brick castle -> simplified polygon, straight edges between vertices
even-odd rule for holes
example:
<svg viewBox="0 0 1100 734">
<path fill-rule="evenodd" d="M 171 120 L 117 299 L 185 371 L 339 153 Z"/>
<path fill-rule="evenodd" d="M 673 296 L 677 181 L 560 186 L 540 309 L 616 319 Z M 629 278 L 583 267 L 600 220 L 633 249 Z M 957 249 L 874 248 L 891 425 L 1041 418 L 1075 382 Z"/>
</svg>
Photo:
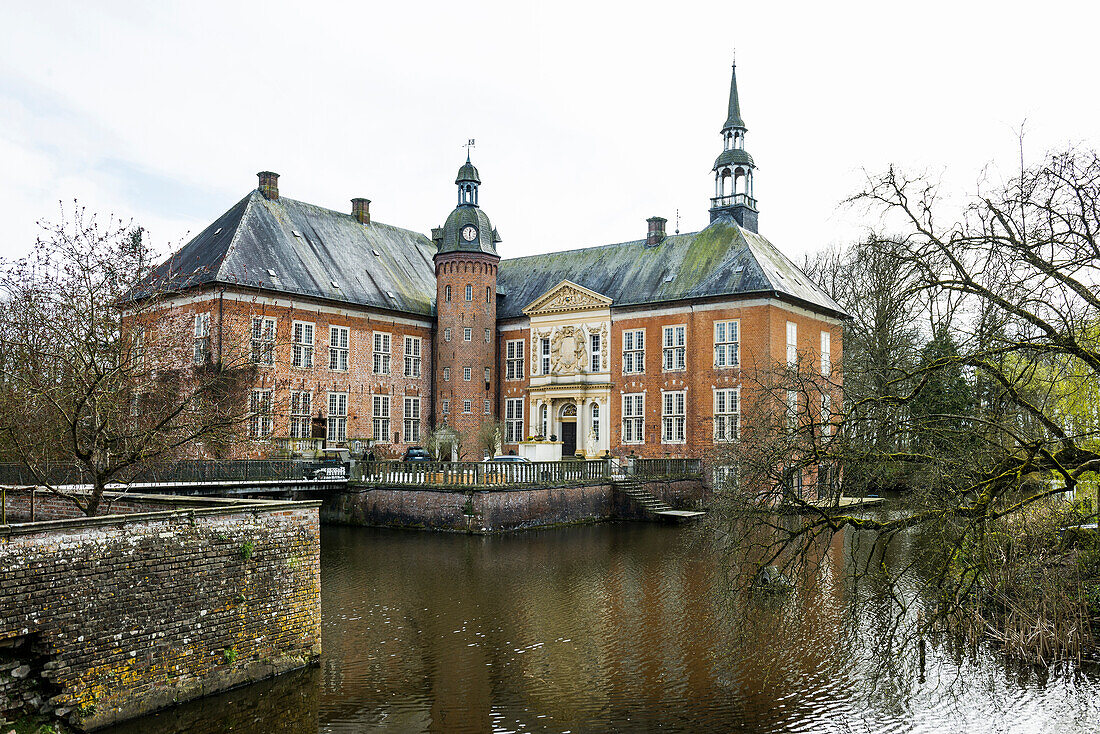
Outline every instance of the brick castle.
<svg viewBox="0 0 1100 734">
<path fill-rule="evenodd" d="M 663 218 L 650 218 L 644 240 L 503 260 L 497 250 L 502 239 L 479 203 L 480 175 L 468 157 L 457 173 L 457 205 L 431 237 L 371 220 L 368 199 L 353 199 L 349 215 L 280 196 L 277 173 L 260 172 L 258 186 L 159 267 L 153 276 L 172 285 L 169 304 L 194 318 L 194 362 L 220 361 L 225 344 L 242 340 L 258 370 L 251 395 L 250 454 L 313 449 L 324 443 L 394 455 L 423 442 L 429 429 L 447 426 L 463 437 L 462 459 L 481 459 L 478 437 L 487 425 L 503 425 L 499 452 L 522 452 L 553 437 L 564 455 L 699 456 L 715 445 L 737 440 L 742 418 L 742 388 L 752 371 L 801 362 L 829 377 L 841 360 L 843 310 L 758 231 L 758 211 L 734 71 L 720 153 L 711 169 L 716 180 L 708 227 L 696 233 L 667 233 Z M 830 396 L 819 405 L 787 407 L 828 415 Z"/>
</svg>

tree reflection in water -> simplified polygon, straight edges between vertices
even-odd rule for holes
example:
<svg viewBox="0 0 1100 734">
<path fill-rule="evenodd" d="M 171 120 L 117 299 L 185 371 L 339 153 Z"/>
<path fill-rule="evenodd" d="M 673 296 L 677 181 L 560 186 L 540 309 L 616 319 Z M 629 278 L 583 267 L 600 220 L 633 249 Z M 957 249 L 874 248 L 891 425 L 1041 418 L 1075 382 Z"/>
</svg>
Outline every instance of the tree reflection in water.
<svg viewBox="0 0 1100 734">
<path fill-rule="evenodd" d="M 731 529 L 713 521 L 690 528 L 621 523 L 488 538 L 354 528 L 324 528 L 322 537 L 323 659 L 321 668 L 173 709 L 113 731 L 199 732 L 516 731 L 922 731 L 1087 730 L 1100 720 L 1100 674 L 1061 670 L 1041 679 L 982 645 L 952 644 L 927 636 L 922 674 L 920 647 L 910 633 L 929 590 L 915 580 L 899 584 L 878 572 L 908 568 L 920 557 L 911 538 L 902 534 L 883 551 L 851 531 L 813 541 L 804 549 L 805 569 L 789 592 L 747 591 L 746 544 L 732 545 Z M 853 569 L 864 577 L 853 584 Z"/>
</svg>

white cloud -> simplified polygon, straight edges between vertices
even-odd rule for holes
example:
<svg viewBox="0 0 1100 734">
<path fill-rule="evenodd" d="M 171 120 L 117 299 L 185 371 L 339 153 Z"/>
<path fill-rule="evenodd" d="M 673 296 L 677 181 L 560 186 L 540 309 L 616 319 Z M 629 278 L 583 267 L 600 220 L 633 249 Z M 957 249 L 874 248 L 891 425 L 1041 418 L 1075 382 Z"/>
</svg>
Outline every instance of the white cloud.
<svg viewBox="0 0 1100 734">
<path fill-rule="evenodd" d="M 750 129 L 747 147 L 761 168 L 755 185 L 761 208 L 761 230 L 792 256 L 856 235 L 856 216 L 836 206 L 860 184 L 862 170 L 898 164 L 942 171 L 948 184 L 969 187 L 990 159 L 1015 164 L 1014 128 L 1027 117 L 1031 155 L 1072 140 L 1094 145 L 1100 102 L 1088 91 L 1096 8 L 1048 2 L 1041 13 L 1024 4 L 679 4 L 518 3 L 266 4 L 192 3 L 171 6 L 138 2 L 78 5 L 28 3 L 8 8 L 0 40 L 0 212 L 6 222 L 0 255 L 18 254 L 32 241 L 35 219 L 54 216 L 57 200 L 77 197 L 92 208 L 137 218 L 161 241 L 176 240 L 210 221 L 255 186 L 256 170 L 277 170 L 284 195 L 343 210 L 352 196 L 368 196 L 377 219 L 426 232 L 443 221 L 454 202 L 452 181 L 467 137 L 479 139 L 474 158 L 484 181 L 481 202 L 503 234 L 505 257 L 643 237 L 646 216 L 682 214 L 684 231 L 706 226 L 711 166 L 719 149 L 731 50 L 737 45 L 742 109 Z"/>
</svg>

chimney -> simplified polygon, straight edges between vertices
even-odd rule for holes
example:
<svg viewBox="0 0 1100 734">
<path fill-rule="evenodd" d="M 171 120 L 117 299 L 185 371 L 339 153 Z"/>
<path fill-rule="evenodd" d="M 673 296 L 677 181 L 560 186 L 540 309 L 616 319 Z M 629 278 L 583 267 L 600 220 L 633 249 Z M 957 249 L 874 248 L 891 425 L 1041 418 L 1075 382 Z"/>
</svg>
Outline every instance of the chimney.
<svg viewBox="0 0 1100 734">
<path fill-rule="evenodd" d="M 259 190 L 264 197 L 269 200 L 279 200 L 278 182 L 279 174 L 268 171 L 262 171 L 257 174 L 259 181 Z"/>
<path fill-rule="evenodd" d="M 363 198 L 355 198 L 351 200 L 352 206 L 352 215 L 360 224 L 370 224 L 370 215 L 369 208 L 370 200 Z"/>
<path fill-rule="evenodd" d="M 647 219 L 648 227 L 646 242 L 646 246 L 653 246 L 661 243 L 665 237 L 665 226 L 667 219 L 660 217 L 651 217 Z"/>
</svg>

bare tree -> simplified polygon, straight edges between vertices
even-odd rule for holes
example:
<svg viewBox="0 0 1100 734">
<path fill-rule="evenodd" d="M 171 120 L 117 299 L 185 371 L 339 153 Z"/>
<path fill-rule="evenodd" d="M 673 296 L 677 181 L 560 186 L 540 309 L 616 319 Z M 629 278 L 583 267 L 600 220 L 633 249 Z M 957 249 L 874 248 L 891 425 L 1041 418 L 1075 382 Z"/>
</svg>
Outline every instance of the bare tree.
<svg viewBox="0 0 1100 734">
<path fill-rule="evenodd" d="M 130 478 L 149 464 L 195 453 L 200 443 L 215 451 L 234 441 L 252 413 L 247 391 L 255 374 L 247 350 L 223 347 L 216 362 L 210 359 L 209 324 L 197 323 L 194 316 L 168 306 L 173 284 L 151 280 L 151 253 L 141 229 L 113 219 L 105 224 L 78 208 L 55 224 L 46 224 L 30 256 L 5 264 L 0 275 L 0 377 L 0 430 L 7 455 L 28 467 L 36 483 L 72 500 L 86 515 L 99 513 L 107 483 Z M 77 465 L 81 482 L 91 484 L 89 493 L 71 491 L 68 479 L 54 470 L 58 464 Z"/>
<path fill-rule="evenodd" d="M 846 528 L 874 541 L 863 571 L 877 571 L 873 560 L 900 537 L 917 538 L 927 550 L 919 569 L 937 596 L 921 618 L 924 631 L 942 623 L 991 634 L 1038 663 L 1075 655 L 1098 644 L 1092 631 L 1100 626 L 1100 573 L 1093 550 L 1068 548 L 1059 541 L 1058 527 L 1080 523 L 1096 503 L 1065 504 L 1062 493 L 1096 485 L 1100 462 L 1100 424 L 1095 405 L 1073 400 L 1083 387 L 1100 385 L 1100 159 L 1095 152 L 1071 150 L 1053 155 L 997 191 L 978 193 L 958 217 L 944 218 L 936 186 L 892 169 L 870 180 L 867 189 L 851 201 L 868 206 L 896 236 L 871 238 L 861 246 L 887 259 L 908 285 L 892 295 L 908 303 L 886 305 L 898 313 L 926 314 L 930 328 L 925 347 L 891 362 L 888 349 L 883 356 L 884 380 L 832 407 L 830 436 L 821 436 L 822 420 L 814 416 L 813 395 L 829 388 L 808 370 L 788 369 L 757 376 L 760 409 L 754 425 L 752 404 L 746 405 L 746 434 L 733 454 L 742 471 L 741 492 L 729 500 L 734 512 L 749 510 L 733 525 L 754 548 L 752 563 L 796 566 L 812 561 L 812 550 Z M 855 482 L 875 465 L 901 465 L 919 477 L 902 503 L 883 516 L 849 513 L 840 502 L 809 502 L 790 496 L 790 464 L 841 466 L 846 490 L 867 488 Z M 803 408 L 793 420 L 777 419 L 789 394 L 799 396 Z M 800 512 L 792 518 L 756 511 L 782 502 Z M 870 429 L 876 440 L 860 440 Z"/>
</svg>

